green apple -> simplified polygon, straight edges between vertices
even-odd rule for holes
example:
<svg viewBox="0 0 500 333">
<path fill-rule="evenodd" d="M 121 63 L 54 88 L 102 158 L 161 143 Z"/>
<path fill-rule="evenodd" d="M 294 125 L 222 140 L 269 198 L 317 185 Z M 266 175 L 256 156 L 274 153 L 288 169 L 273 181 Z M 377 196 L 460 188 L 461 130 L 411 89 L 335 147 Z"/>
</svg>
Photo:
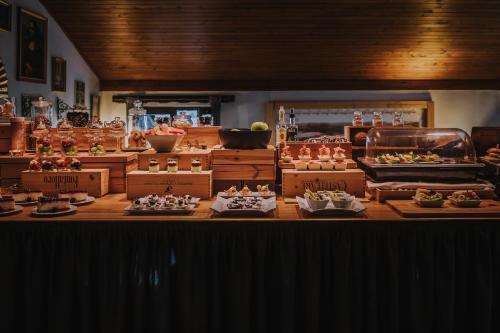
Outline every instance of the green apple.
<svg viewBox="0 0 500 333">
<path fill-rule="evenodd" d="M 267 123 L 263 122 L 254 122 L 251 126 L 251 131 L 265 131 L 269 129 Z"/>
</svg>

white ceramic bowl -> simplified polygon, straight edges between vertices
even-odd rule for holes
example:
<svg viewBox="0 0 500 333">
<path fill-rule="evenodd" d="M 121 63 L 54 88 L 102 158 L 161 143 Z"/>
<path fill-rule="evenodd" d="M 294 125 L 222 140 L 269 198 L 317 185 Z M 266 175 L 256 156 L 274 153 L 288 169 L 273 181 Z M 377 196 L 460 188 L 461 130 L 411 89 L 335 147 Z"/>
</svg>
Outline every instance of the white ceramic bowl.
<svg viewBox="0 0 500 333">
<path fill-rule="evenodd" d="M 162 153 L 167 152 L 171 152 L 175 147 L 177 145 L 183 140 L 184 134 L 180 135 L 146 135 L 146 139 L 157 152 Z"/>
</svg>

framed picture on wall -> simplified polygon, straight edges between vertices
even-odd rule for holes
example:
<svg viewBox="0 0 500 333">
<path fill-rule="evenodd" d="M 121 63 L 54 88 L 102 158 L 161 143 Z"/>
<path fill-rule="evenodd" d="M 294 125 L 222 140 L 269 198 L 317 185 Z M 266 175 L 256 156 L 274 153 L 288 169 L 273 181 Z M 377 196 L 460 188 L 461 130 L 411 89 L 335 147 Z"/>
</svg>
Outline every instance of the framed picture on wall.
<svg viewBox="0 0 500 333">
<path fill-rule="evenodd" d="M 38 99 L 43 96 L 41 95 L 22 94 L 21 97 L 21 112 L 20 116 L 29 119 L 31 119 L 31 103 L 34 101 L 38 100 Z"/>
<path fill-rule="evenodd" d="M 39 83 L 46 83 L 47 69 L 47 29 L 48 27 L 47 18 L 23 8 L 19 8 L 18 13 L 18 80 Z"/>
<path fill-rule="evenodd" d="M 81 81 L 75 80 L 74 89 L 74 100 L 75 106 L 80 107 L 85 107 L 85 82 Z"/>
<path fill-rule="evenodd" d="M 4 0 L 0 0 L 0 31 L 12 32 L 11 24 L 12 26 L 12 5 L 8 2 Z"/>
<path fill-rule="evenodd" d="M 52 77 L 52 91 L 66 92 L 66 60 L 62 58 L 58 57 L 52 57 L 52 63 L 51 61 L 52 71 L 51 70 Z"/>
</svg>

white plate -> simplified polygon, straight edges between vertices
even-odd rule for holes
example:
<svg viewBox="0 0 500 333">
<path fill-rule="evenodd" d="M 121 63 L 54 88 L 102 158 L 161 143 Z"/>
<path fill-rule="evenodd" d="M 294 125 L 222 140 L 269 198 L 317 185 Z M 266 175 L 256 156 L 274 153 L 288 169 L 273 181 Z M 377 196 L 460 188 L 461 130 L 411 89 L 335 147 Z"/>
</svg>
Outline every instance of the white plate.
<svg viewBox="0 0 500 333">
<path fill-rule="evenodd" d="M 241 195 L 240 192 L 237 192 L 237 195 L 230 196 L 228 195 L 224 192 L 218 192 L 217 196 L 225 199 L 232 198 L 240 196 L 241 197 L 256 197 L 269 198 L 277 196 L 275 195 L 277 194 L 273 191 L 271 191 L 270 194 L 266 195 L 262 195 L 258 192 L 250 192 L 250 194 L 245 195 Z"/>
<path fill-rule="evenodd" d="M 71 202 L 71 205 L 75 206 L 79 206 L 86 205 L 95 201 L 95 197 L 89 196 L 88 196 L 86 200 L 81 201 L 77 202 Z"/>
<path fill-rule="evenodd" d="M 169 215 L 188 214 L 192 212 L 194 210 L 195 206 L 194 204 L 189 204 L 186 208 L 182 209 L 133 209 L 131 205 L 126 208 L 125 209 L 126 212 L 131 215 Z"/>
<path fill-rule="evenodd" d="M 68 210 L 55 212 L 44 212 L 42 213 L 38 212 L 37 208 L 34 208 L 32 211 L 32 216 L 39 217 L 48 217 L 59 216 L 69 214 L 74 212 L 77 211 L 78 208 L 76 206 L 70 205 L 70 207 Z"/>
<path fill-rule="evenodd" d="M 39 202 L 37 201 L 32 201 L 28 202 L 16 202 L 16 205 L 25 206 L 30 206 L 35 205 Z"/>
<path fill-rule="evenodd" d="M 351 205 L 347 208 L 343 209 L 344 208 L 336 208 L 331 201 L 327 205 L 324 209 L 313 210 L 308 204 L 306 199 L 301 197 L 296 196 L 296 200 L 300 208 L 305 211 L 312 215 L 326 215 L 330 216 L 339 215 L 354 215 L 366 209 L 366 208 L 363 204 L 356 200 L 352 201 Z"/>
<path fill-rule="evenodd" d="M 19 205 L 15 205 L 14 210 L 0 212 L 0 216 L 5 216 L 17 213 L 22 211 L 23 209 L 23 207 Z"/>
<path fill-rule="evenodd" d="M 257 214 L 259 215 L 263 215 L 267 214 L 276 208 L 276 197 L 262 198 L 262 205 L 260 209 L 245 208 L 243 209 L 230 209 L 226 206 L 230 199 L 222 198 L 223 197 L 218 197 L 211 207 L 211 209 L 222 215 L 253 215 Z"/>
</svg>

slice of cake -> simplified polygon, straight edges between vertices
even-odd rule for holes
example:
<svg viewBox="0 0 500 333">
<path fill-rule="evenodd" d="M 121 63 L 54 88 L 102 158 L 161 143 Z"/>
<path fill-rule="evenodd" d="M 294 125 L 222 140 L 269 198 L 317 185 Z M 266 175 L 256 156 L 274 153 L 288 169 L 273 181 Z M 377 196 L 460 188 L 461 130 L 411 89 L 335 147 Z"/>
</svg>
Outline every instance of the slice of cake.
<svg viewBox="0 0 500 333">
<path fill-rule="evenodd" d="M 4 212 L 11 211 L 15 209 L 15 202 L 12 196 L 4 196 L 0 197 L 0 212 Z"/>
<path fill-rule="evenodd" d="M 70 208 L 70 199 L 68 198 L 56 198 L 46 197 L 44 196 L 39 198 L 37 207 L 37 211 L 40 213 L 47 213 L 63 211 L 71 209 Z"/>
<path fill-rule="evenodd" d="M 39 191 L 15 191 L 12 195 L 13 199 L 14 197 L 15 202 L 31 202 L 38 201 L 39 198 L 43 196 L 43 192 Z"/>
<path fill-rule="evenodd" d="M 72 191 L 68 192 L 63 192 L 59 193 L 58 197 L 61 199 L 69 199 L 71 203 L 80 202 L 87 200 L 88 196 L 88 193 L 83 191 Z"/>
</svg>

